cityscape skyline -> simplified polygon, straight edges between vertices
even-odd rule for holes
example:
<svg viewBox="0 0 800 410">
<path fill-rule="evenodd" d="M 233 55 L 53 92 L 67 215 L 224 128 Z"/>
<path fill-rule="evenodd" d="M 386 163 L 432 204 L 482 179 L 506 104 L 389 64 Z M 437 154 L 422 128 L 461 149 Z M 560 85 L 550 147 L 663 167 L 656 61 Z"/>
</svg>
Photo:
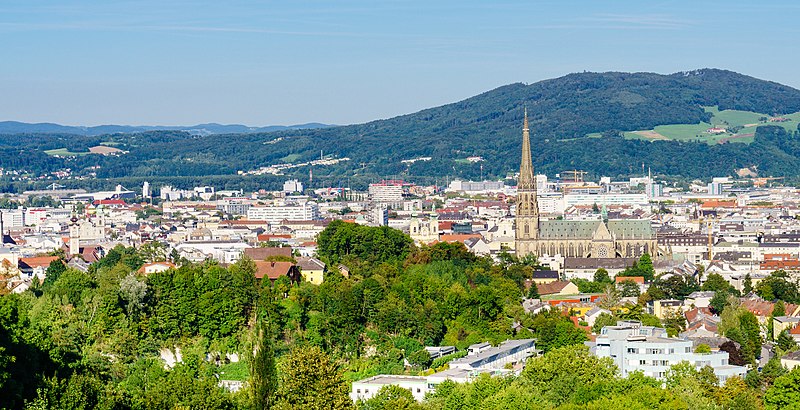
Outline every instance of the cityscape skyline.
<svg viewBox="0 0 800 410">
<path fill-rule="evenodd" d="M 13 64 L 0 65 L 1 120 L 58 123 L 68 125 L 128 124 L 133 125 L 187 125 L 210 122 L 258 125 L 313 123 L 350 124 L 391 117 L 457 101 L 512 82 L 533 82 L 581 71 L 648 71 L 666 73 L 709 67 L 728 69 L 800 88 L 792 69 L 795 59 L 778 40 L 797 32 L 788 9 L 798 7 L 774 1 L 758 5 L 716 1 L 699 4 L 680 1 L 645 4 L 630 1 L 610 2 L 509 2 L 388 2 L 377 4 L 354 0 L 334 6 L 321 2 L 260 5 L 247 0 L 221 5 L 210 2 L 118 2 L 98 5 L 85 0 L 62 5 L 54 1 L 27 2 L 11 1 L 3 5 L 0 30 L 9 41 L 0 56 Z"/>
</svg>

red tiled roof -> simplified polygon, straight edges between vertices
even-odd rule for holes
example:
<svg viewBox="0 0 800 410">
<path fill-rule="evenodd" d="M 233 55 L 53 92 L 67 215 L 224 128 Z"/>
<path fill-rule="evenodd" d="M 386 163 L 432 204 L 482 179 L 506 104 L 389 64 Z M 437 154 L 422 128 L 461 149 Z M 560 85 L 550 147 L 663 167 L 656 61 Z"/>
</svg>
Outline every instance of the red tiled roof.
<svg viewBox="0 0 800 410">
<path fill-rule="evenodd" d="M 55 256 L 41 256 L 39 257 L 27 257 L 19 258 L 18 266 L 20 269 L 24 269 L 40 267 L 48 267 L 54 261 L 60 259 Z"/>
<path fill-rule="evenodd" d="M 93 205 L 112 205 L 123 206 L 127 205 L 124 200 L 114 199 L 106 199 L 104 200 L 97 200 L 93 201 Z"/>
<path fill-rule="evenodd" d="M 642 276 L 629 276 L 631 277 L 616 276 L 615 279 L 615 283 L 619 284 L 625 281 L 632 281 L 636 283 L 641 285 L 644 284 L 644 277 Z"/>
<path fill-rule="evenodd" d="M 464 242 L 469 239 L 476 238 L 483 238 L 479 233 L 474 233 L 472 234 L 444 234 L 440 236 L 440 242 L 448 242 L 450 243 L 455 242 Z"/>
<path fill-rule="evenodd" d="M 537 284 L 537 289 L 540 295 L 547 295 L 560 293 L 563 289 L 572 282 L 566 281 L 554 281 L 554 282 L 543 284 Z"/>
<path fill-rule="evenodd" d="M 255 261 L 257 269 L 255 275 L 256 278 L 261 279 L 265 277 L 269 278 L 271 280 L 275 280 L 282 276 L 287 276 L 292 268 L 295 266 L 292 262 L 279 262 L 259 261 Z"/>
<path fill-rule="evenodd" d="M 271 256 L 281 256 L 292 257 L 292 247 L 266 247 L 264 248 L 248 248 L 244 250 L 244 255 L 247 256 L 256 261 L 263 261 L 267 258 Z"/>
</svg>

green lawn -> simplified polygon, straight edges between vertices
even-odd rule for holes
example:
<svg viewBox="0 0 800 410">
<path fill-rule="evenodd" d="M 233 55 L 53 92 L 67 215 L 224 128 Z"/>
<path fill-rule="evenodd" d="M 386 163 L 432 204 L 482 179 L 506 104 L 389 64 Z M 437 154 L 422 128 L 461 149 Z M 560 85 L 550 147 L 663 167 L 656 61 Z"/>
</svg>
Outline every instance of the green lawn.
<svg viewBox="0 0 800 410">
<path fill-rule="evenodd" d="M 70 151 L 66 148 L 59 148 L 61 149 L 46 150 L 44 151 L 47 155 L 56 156 L 56 155 L 63 156 L 78 156 L 92 154 L 89 152 L 72 152 Z"/>
</svg>

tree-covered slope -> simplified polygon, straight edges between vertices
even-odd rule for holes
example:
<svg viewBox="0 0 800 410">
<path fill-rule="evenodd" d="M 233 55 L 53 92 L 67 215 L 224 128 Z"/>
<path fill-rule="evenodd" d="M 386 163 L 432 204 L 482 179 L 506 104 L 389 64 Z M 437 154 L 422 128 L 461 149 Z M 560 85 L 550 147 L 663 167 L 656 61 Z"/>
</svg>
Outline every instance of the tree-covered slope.
<svg viewBox="0 0 800 410">
<path fill-rule="evenodd" d="M 666 75 L 650 73 L 577 73 L 531 84 L 510 84 L 452 104 L 393 118 L 348 126 L 249 134 L 195 135 L 177 131 L 159 131 L 89 137 L 56 135 L 0 136 L 0 148 L 9 155 L 0 156 L 2 168 L 19 164 L 48 171 L 67 164 L 74 170 L 98 165 L 97 176 L 107 178 L 170 176 L 230 175 L 278 163 L 311 161 L 323 154 L 352 159 L 346 163 L 314 168 L 315 180 L 333 184 L 347 177 L 374 179 L 388 176 L 411 177 L 502 177 L 518 168 L 523 107 L 529 111 L 536 169 L 551 174 L 573 168 L 584 169 L 595 175 L 621 176 L 637 172 L 644 161 L 659 173 L 696 177 L 732 174 L 736 168 L 756 166 L 764 174 L 800 175 L 796 169 L 785 165 L 799 161 L 792 143 L 782 145 L 768 135 L 793 140 L 795 133 L 768 129 L 756 133 L 754 143 L 709 146 L 704 143 L 663 141 L 632 141 L 617 137 L 620 131 L 645 130 L 664 124 L 696 124 L 710 119 L 711 114 L 702 107 L 712 106 L 774 115 L 800 112 L 800 90 L 728 71 L 705 69 Z M 102 142 L 129 152 L 116 158 L 91 155 L 53 160 L 36 152 L 22 162 L 12 154 L 66 147 L 75 153 Z M 432 161 L 403 164 L 400 160 L 432 156 Z M 482 164 L 467 163 L 462 159 L 476 155 L 486 159 Z M 287 175 L 308 175 L 307 166 L 287 171 Z M 592 134 L 603 134 L 602 138 L 588 138 Z M 772 158 L 784 158 L 780 164 Z"/>
</svg>

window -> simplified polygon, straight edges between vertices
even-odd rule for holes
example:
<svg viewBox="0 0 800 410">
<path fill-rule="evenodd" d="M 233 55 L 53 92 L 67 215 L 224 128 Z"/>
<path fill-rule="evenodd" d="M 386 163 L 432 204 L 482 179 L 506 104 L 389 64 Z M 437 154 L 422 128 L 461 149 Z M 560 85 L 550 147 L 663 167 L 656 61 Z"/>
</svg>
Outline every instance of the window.
<svg viewBox="0 0 800 410">
<path fill-rule="evenodd" d="M 639 360 L 639 365 L 646 365 L 646 361 L 644 359 L 640 359 L 642 360 Z"/>
<path fill-rule="evenodd" d="M 418 387 L 416 390 L 417 393 L 420 393 L 421 391 L 420 387 L 419 389 Z"/>
<path fill-rule="evenodd" d="M 359 394 L 361 393 L 361 389 L 357 389 L 356 391 L 358 395 Z"/>
</svg>

